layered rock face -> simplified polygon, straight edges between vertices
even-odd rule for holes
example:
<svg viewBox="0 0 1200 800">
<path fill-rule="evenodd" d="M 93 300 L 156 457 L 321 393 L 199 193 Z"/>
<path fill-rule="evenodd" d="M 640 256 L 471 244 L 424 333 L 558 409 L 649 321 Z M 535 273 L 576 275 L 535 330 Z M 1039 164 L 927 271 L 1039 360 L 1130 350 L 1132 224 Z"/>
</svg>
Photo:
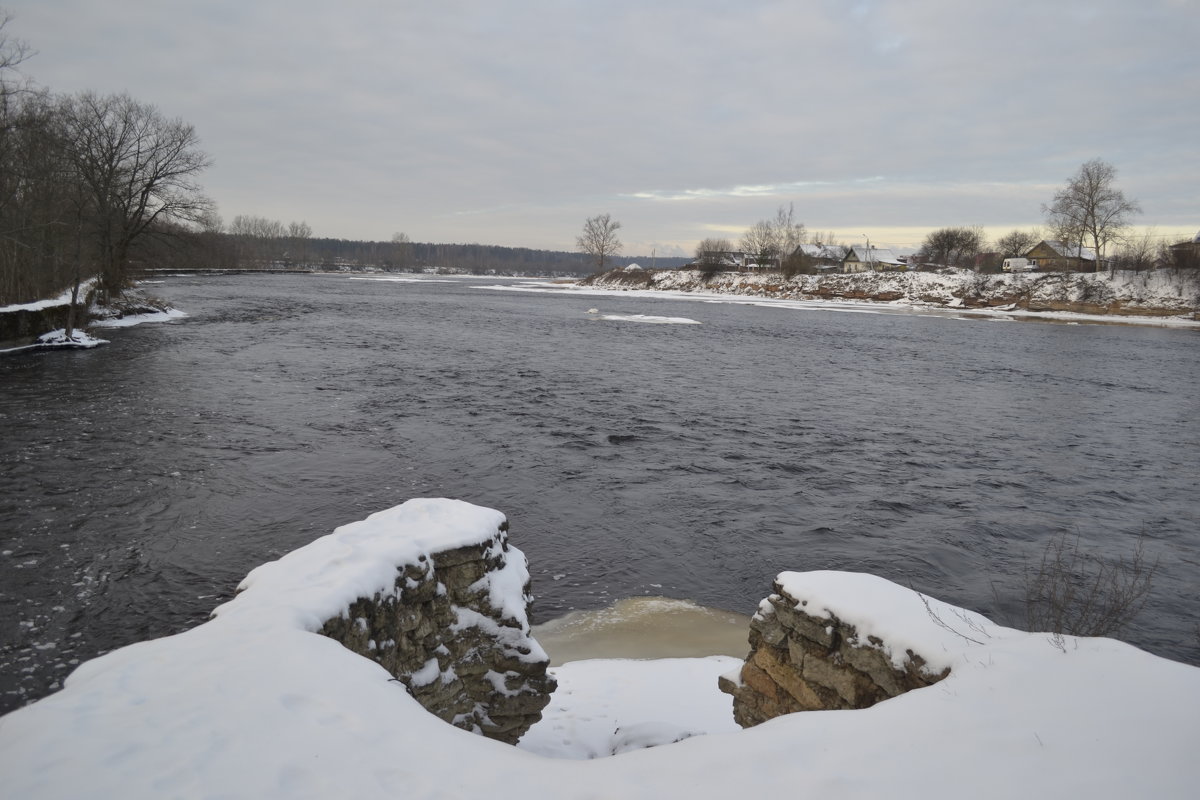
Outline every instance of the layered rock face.
<svg viewBox="0 0 1200 800">
<path fill-rule="evenodd" d="M 808 612 L 805 602 L 790 596 L 777 581 L 771 594 L 752 618 L 750 636 L 751 652 L 739 673 L 720 678 L 720 689 L 733 696 L 735 721 L 747 728 L 781 715 L 799 711 L 865 708 L 915 688 L 931 685 L 949 675 L 949 669 L 933 674 L 925 668 L 925 659 L 908 649 L 899 669 L 882 640 L 872 635 L 861 639 L 855 627 L 834 616 Z"/>
<path fill-rule="evenodd" d="M 557 683 L 547 673 L 549 658 L 529 634 L 527 619 L 531 598 L 526 571 L 506 570 L 510 557 L 525 558 L 508 544 L 505 525 L 487 543 L 432 553 L 398 570 L 394 591 L 356 600 L 344 615 L 325 622 L 320 632 L 386 668 L 424 708 L 448 723 L 512 745 L 539 719 Z M 516 612 L 503 606 L 510 602 L 514 589 L 520 591 L 524 606 Z M 502 586 L 505 574 L 522 576 L 526 585 Z"/>
</svg>

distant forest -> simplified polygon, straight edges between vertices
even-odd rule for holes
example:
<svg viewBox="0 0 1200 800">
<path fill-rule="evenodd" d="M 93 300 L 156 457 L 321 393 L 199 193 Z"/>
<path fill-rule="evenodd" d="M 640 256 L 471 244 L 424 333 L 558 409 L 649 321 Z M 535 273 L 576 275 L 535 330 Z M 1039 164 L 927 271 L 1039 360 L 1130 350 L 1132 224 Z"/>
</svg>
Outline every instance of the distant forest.
<svg viewBox="0 0 1200 800">
<path fill-rule="evenodd" d="M 380 242 L 297 236 L 258 236 L 212 231 L 149 238 L 131 259 L 131 268 L 136 271 L 159 269 L 220 269 L 355 270 L 418 271 L 430 268 L 476 274 L 579 276 L 595 273 L 595 263 L 589 256 L 579 253 L 477 244 L 440 244 L 403 241 Z M 637 263 L 645 267 L 674 268 L 689 262 L 688 258 L 630 256 L 613 258 L 610 263 L 621 266 Z"/>
</svg>

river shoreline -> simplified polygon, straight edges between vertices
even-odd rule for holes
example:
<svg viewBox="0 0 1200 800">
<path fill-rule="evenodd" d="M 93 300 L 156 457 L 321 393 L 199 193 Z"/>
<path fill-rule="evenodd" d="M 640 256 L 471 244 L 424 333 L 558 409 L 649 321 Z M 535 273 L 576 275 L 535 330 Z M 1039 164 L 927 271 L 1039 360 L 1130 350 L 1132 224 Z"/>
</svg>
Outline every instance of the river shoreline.
<svg viewBox="0 0 1200 800">
<path fill-rule="evenodd" d="M 131 288 L 106 304 L 97 304 L 94 279 L 81 286 L 78 300 L 74 304 L 75 319 L 71 338 L 66 336 L 66 330 L 72 311 L 72 293 L 69 289 L 57 297 L 34 302 L 0 307 L 0 356 L 50 349 L 87 349 L 109 343 L 89 334 L 88 328 L 123 327 L 150 321 L 169 321 L 186 315 L 161 300 L 149 296 L 139 288 Z"/>
<path fill-rule="evenodd" d="M 990 317 L 1200 328 L 1200 281 L 1193 275 L 1165 270 L 1151 272 L 980 274 L 967 271 L 868 273 L 794 276 L 788 279 L 777 273 L 719 273 L 707 278 L 695 270 L 617 270 L 583 279 L 577 286 L 605 289 L 741 296 L 774 300 L 868 304 Z"/>
</svg>

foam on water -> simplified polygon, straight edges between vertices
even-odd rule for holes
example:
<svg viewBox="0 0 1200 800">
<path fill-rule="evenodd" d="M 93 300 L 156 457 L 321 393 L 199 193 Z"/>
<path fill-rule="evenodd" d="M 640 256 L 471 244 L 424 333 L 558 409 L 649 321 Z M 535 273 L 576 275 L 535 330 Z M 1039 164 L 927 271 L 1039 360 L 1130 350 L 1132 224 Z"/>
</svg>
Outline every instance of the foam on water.
<svg viewBox="0 0 1200 800">
<path fill-rule="evenodd" d="M 744 658 L 748 651 L 749 616 L 700 606 L 688 601 L 659 597 L 635 597 L 620 600 L 603 609 L 575 612 L 533 627 L 534 636 L 551 657 L 551 663 L 556 666 L 571 661 L 601 658 L 655 659 L 725 655 Z"/>
</svg>

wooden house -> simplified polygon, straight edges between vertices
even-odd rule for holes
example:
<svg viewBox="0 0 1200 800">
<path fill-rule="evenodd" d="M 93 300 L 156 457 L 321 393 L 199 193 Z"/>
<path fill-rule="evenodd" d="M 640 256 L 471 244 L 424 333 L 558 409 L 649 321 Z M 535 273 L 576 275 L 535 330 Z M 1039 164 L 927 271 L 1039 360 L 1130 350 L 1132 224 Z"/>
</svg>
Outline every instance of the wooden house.
<svg viewBox="0 0 1200 800">
<path fill-rule="evenodd" d="M 1057 240 L 1043 240 L 1024 254 L 1034 268 L 1040 271 L 1073 271 L 1092 272 L 1096 271 L 1097 259 L 1093 249 L 1076 245 L 1067 245 Z"/>
</svg>

